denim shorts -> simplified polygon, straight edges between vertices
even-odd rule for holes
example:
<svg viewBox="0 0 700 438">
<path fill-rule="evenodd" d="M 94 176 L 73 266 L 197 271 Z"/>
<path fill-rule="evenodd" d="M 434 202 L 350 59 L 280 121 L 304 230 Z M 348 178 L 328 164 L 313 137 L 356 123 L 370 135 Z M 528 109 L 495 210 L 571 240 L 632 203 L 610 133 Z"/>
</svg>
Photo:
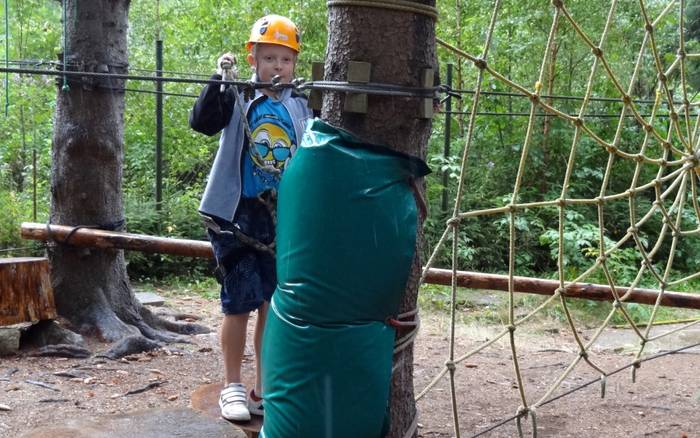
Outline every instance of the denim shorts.
<svg viewBox="0 0 700 438">
<path fill-rule="evenodd" d="M 244 314 L 259 308 L 265 300 L 269 302 L 276 287 L 276 276 L 275 257 L 270 253 L 264 252 L 240 241 L 236 236 L 228 232 L 236 227 L 246 235 L 253 238 L 266 245 L 272 243 L 275 238 L 274 223 L 266 206 L 256 198 L 241 198 L 233 223 L 216 217 L 212 218 L 223 232 L 218 233 L 208 228 L 208 233 L 217 263 L 219 274 L 217 278 L 221 284 L 221 306 L 223 314 Z"/>
</svg>

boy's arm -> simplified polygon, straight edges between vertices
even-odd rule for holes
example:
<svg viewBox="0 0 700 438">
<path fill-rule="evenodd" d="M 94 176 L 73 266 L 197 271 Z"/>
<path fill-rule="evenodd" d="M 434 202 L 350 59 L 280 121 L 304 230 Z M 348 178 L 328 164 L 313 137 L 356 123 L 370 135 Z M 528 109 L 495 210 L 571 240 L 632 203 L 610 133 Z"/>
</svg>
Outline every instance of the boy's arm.
<svg viewBox="0 0 700 438">
<path fill-rule="evenodd" d="M 189 117 L 189 123 L 191 128 L 203 134 L 211 136 L 222 130 L 229 122 L 233 112 L 235 95 L 232 87 L 227 87 L 225 91 L 222 93 L 218 84 L 207 84 L 202 90 L 193 107 Z M 221 74 L 214 74 L 210 79 L 217 80 L 222 80 Z"/>
</svg>

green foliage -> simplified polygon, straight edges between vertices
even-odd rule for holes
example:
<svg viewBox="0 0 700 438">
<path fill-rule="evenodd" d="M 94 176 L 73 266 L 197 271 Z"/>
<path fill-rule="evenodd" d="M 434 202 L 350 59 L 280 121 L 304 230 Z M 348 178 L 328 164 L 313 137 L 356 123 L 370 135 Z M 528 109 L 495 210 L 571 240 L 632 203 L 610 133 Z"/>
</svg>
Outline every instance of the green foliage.
<svg viewBox="0 0 700 438">
<path fill-rule="evenodd" d="M 19 235 L 19 226 L 23 217 L 27 217 L 31 212 L 26 211 L 27 204 L 22 202 L 18 197 L 17 192 L 7 191 L 0 191 L 0 203 L 3 207 L 3 213 L 0 217 L 0 239 L 7 248 L 17 248 L 25 246 Z"/>
</svg>

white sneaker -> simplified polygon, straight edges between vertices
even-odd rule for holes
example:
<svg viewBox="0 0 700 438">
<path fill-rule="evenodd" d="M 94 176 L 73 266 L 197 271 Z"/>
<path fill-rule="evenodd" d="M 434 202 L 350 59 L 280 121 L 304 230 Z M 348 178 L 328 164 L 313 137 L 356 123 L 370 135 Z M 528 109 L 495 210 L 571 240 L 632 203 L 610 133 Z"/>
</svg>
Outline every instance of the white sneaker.
<svg viewBox="0 0 700 438">
<path fill-rule="evenodd" d="M 231 383 L 224 387 L 220 394 L 219 405 L 221 409 L 221 413 L 222 417 L 228 420 L 239 421 L 246 421 L 250 420 L 250 413 L 247 406 L 246 387 L 241 383 Z"/>
<path fill-rule="evenodd" d="M 263 398 L 256 396 L 254 389 L 251 389 L 248 397 L 247 406 L 250 413 L 255 415 L 264 416 Z"/>
</svg>

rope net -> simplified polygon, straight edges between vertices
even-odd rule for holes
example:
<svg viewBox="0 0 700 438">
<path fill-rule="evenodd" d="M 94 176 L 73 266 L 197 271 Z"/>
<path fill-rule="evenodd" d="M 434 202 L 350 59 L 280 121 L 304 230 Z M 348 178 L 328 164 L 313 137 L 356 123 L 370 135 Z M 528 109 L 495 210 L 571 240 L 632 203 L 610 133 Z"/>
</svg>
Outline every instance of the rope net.
<svg viewBox="0 0 700 438">
<path fill-rule="evenodd" d="M 447 251 L 451 242 L 452 280 L 449 350 L 445 366 L 417 396 L 418 401 L 435 387 L 442 378 L 449 374 L 455 435 L 460 436 L 455 389 L 456 365 L 506 339 L 512 352 L 513 367 L 520 406 L 513 409 L 515 415 L 495 427 L 514 419 L 522 435 L 521 419 L 532 419 L 533 435 L 536 431 L 535 410 L 561 396 L 562 384 L 576 369 L 583 367 L 600 378 L 594 380 L 604 386 L 606 377 L 628 368 L 634 373 L 641 363 L 652 358 L 645 350 L 650 343 L 695 325 L 696 321 L 672 329 L 654 330 L 663 294 L 700 277 L 700 272 L 681 276 L 673 269 L 681 239 L 695 239 L 700 231 L 700 206 L 698 202 L 698 140 L 700 136 L 700 114 L 688 91 L 687 61 L 697 55 L 687 54 L 684 33 L 685 1 L 671 1 L 653 18 L 645 1 L 639 0 L 638 9 L 643 36 L 632 71 L 625 83 L 606 57 L 608 37 L 616 22 L 617 1 L 612 1 L 603 27 L 597 39 L 586 33 L 564 1 L 556 0 L 542 6 L 551 16 L 551 26 L 537 78 L 530 85 L 515 82 L 489 65 L 489 54 L 501 13 L 502 1 L 495 0 L 481 54 L 471 54 L 438 40 L 441 45 L 471 62 L 475 69 L 476 77 L 462 153 L 461 170 L 453 212 L 425 267 L 422 282 L 441 251 Z M 509 229 L 508 282 L 508 321 L 497 335 L 469 351 L 458 354 L 455 342 L 457 287 L 456 275 L 460 261 L 458 244 L 468 223 L 486 217 L 496 217 L 506 221 Z M 512 192 L 502 204 L 474 210 L 462 211 L 463 201 L 471 173 L 483 171 L 473 166 L 471 153 L 479 114 L 482 110 L 481 99 L 488 79 L 529 100 L 529 115 Z M 525 316 L 516 313 L 514 282 L 518 239 L 522 232 L 519 223 L 526 212 L 539 209 L 551 209 L 558 212 L 557 291 Z M 516 332 L 538 313 L 556 306 L 565 317 L 578 352 L 561 374 L 555 377 L 542 394 L 528 393 L 520 362 L 522 354 L 516 345 Z M 572 131 L 568 157 L 559 196 L 534 202 L 521 202 L 524 176 L 539 145 L 533 139 L 538 113 L 570 124 Z M 591 50 L 590 72 L 575 114 L 542 97 L 542 88 L 550 65 L 553 43 L 563 30 Z M 614 297 L 605 317 L 589 339 L 583 339 L 572 315 L 570 299 L 564 295 L 569 286 L 591 281 L 592 276 L 602 274 Z M 584 207 L 597 211 L 597 257 L 587 270 L 574 276 L 567 269 L 567 226 L 573 212 Z M 633 360 L 621 369 L 608 369 L 598 362 L 592 349 L 616 316 L 622 317 L 640 340 Z M 577 160 L 583 148 L 592 148 L 607 156 L 597 196 L 590 198 L 572 197 L 570 188 Z M 621 107 L 614 135 L 608 139 L 596 129 L 596 121 L 585 117 L 593 99 L 594 85 L 604 80 Z M 630 293 L 643 284 L 655 283 L 658 296 L 645 323 L 637 323 L 628 310 Z M 620 293 L 621 280 L 609 262 L 625 247 L 635 247 L 641 261 L 626 292 Z M 624 235 L 615 241 L 606 234 L 606 208 L 625 202 L 629 214 Z M 656 76 L 655 99 L 642 112 L 634 84 L 644 68 L 652 68 Z M 669 47 L 660 48 L 655 34 L 661 22 L 670 18 L 677 20 L 677 45 L 669 58 Z M 630 162 L 633 169 L 626 190 L 612 190 L 611 183 L 618 162 Z M 661 224 L 655 236 L 642 236 L 639 228 L 656 220 Z M 640 142 L 626 141 L 625 136 L 631 128 L 644 137 Z M 641 204 L 643 197 L 654 201 Z M 645 181 L 643 175 L 654 175 Z"/>
</svg>

